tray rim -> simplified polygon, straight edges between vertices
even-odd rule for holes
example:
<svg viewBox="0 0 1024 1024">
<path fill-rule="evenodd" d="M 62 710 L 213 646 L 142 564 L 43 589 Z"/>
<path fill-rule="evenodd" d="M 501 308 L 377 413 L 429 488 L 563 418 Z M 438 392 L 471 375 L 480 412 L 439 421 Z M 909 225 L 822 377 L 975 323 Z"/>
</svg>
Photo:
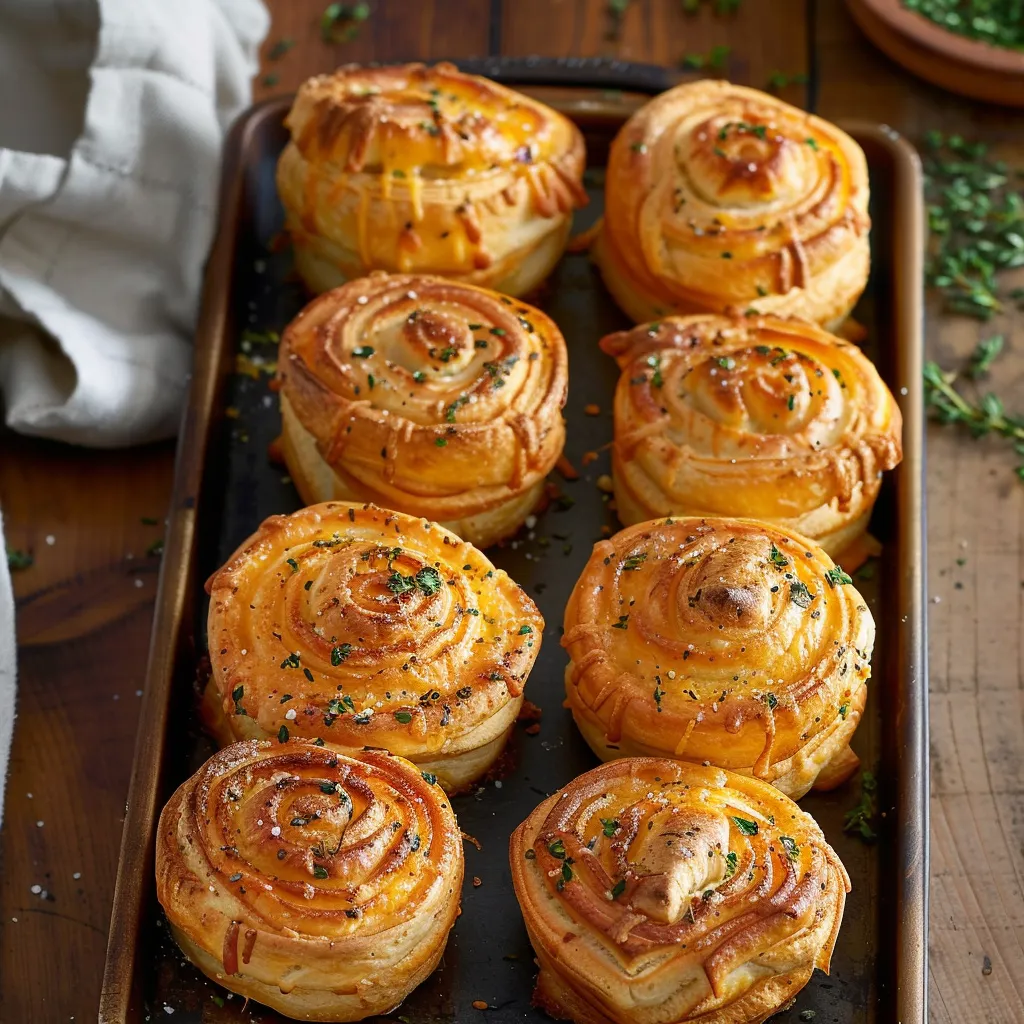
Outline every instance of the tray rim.
<svg viewBox="0 0 1024 1024">
<path fill-rule="evenodd" d="M 283 117 L 294 97 L 286 94 L 254 104 L 240 115 L 225 138 L 216 231 L 204 273 L 192 374 L 179 432 L 171 498 L 116 877 L 98 1014 L 99 1024 L 121 1024 L 129 1019 L 134 988 L 138 983 L 137 950 L 145 895 L 151 882 L 153 851 L 167 735 L 166 727 L 197 539 L 197 508 L 225 352 L 234 273 L 233 258 L 246 191 L 245 165 L 254 137 L 268 120 Z M 843 120 L 838 125 L 855 136 L 870 138 L 889 152 L 894 164 L 894 182 L 904 202 L 902 230 L 893 232 L 893 335 L 901 340 L 896 351 L 897 377 L 919 385 L 897 396 L 904 422 L 902 485 L 897 490 L 897 526 L 901 549 L 913 552 L 900 576 L 897 606 L 907 609 L 907 619 L 897 631 L 897 662 L 906 677 L 900 701 L 886 727 L 894 729 L 901 751 L 894 790 L 897 800 L 895 899 L 901 908 L 893 941 L 894 1024 L 926 1024 L 927 1012 L 929 841 L 928 684 L 925 601 L 924 411 L 922 386 L 924 321 L 923 266 L 925 237 L 921 166 L 915 148 L 893 129 L 870 122 Z M 585 114 L 620 116 L 628 107 L 624 102 L 588 99 Z M 631 88 L 624 74 L 623 90 L 643 96 L 655 91 L 650 81 Z M 571 89 L 562 61 L 550 62 L 561 70 L 552 86 Z M 491 73 L 508 84 L 518 84 L 513 66 L 507 76 Z M 544 84 L 533 79 L 522 91 Z M 135 1006 L 141 1020 L 141 998 Z"/>
</svg>

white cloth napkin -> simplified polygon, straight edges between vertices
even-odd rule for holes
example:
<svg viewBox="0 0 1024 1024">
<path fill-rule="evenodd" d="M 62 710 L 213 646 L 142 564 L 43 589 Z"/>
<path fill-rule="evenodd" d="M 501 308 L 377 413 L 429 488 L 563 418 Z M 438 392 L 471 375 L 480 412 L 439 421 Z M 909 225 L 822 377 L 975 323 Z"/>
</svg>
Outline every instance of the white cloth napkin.
<svg viewBox="0 0 1024 1024">
<path fill-rule="evenodd" d="M 177 427 L 191 362 L 190 344 L 203 266 L 214 228 L 222 135 L 250 98 L 250 82 L 270 19 L 260 0 L 0 0 L 0 313 L 0 391 L 6 424 L 19 431 L 92 446 L 121 446 L 173 435 Z M 6 774 L 14 709 L 13 607 L 5 559 L 0 571 L 0 771 Z"/>
</svg>

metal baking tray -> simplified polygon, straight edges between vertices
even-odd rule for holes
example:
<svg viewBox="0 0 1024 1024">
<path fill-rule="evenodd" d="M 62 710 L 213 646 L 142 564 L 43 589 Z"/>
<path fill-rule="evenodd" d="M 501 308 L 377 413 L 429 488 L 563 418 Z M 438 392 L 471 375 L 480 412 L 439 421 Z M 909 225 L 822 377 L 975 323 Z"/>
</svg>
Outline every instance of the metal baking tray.
<svg viewBox="0 0 1024 1024">
<path fill-rule="evenodd" d="M 218 236 L 208 263 L 189 402 L 183 419 L 136 751 L 122 840 L 99 1015 L 100 1022 L 174 1019 L 175 1023 L 279 1021 L 277 1014 L 229 995 L 186 963 L 170 939 L 155 900 L 152 872 L 155 823 L 167 796 L 214 751 L 199 725 L 196 694 L 206 641 L 204 580 L 266 516 L 302 505 L 283 468 L 268 460 L 268 446 L 280 431 L 277 404 L 266 373 L 237 373 L 245 329 L 279 332 L 307 300 L 291 271 L 290 254 L 274 244 L 283 223 L 273 177 L 290 100 L 276 99 L 254 107 L 235 126 L 226 145 Z M 878 625 L 868 706 L 853 745 L 879 783 L 878 841 L 871 845 L 843 832 L 843 816 L 860 795 L 857 782 L 803 799 L 849 870 L 853 885 L 829 976 L 817 972 L 784 1020 L 811 1009 L 818 1024 L 925 1024 L 926 1006 L 928 788 L 927 783 L 927 676 L 925 654 L 921 268 L 923 240 L 920 170 L 913 148 L 884 126 L 844 124 L 867 152 L 872 188 L 872 275 L 854 317 L 867 328 L 866 350 L 897 397 L 904 419 L 904 461 L 886 477 L 871 525 L 884 553 L 859 583 Z M 553 477 L 565 500 L 551 503 L 518 538 L 488 554 L 534 597 L 547 620 L 546 639 L 525 695 L 544 710 L 539 735 L 517 726 L 502 776 L 453 801 L 462 829 L 480 843 L 466 845 L 466 888 L 441 967 L 387 1019 L 413 1024 L 475 1020 L 474 1000 L 488 1003 L 487 1018 L 503 1024 L 547 1019 L 530 1004 L 536 968 L 511 883 L 507 855 L 509 834 L 545 796 L 596 763 L 562 704 L 565 655 L 559 644 L 564 603 L 603 527 L 619 528 L 595 479 L 608 471 L 607 453 L 583 469 L 580 456 L 604 447 L 612 437 L 611 400 L 618 369 L 597 347 L 599 337 L 626 325 L 585 254 L 567 254 L 534 301 L 553 317 L 565 333 L 570 355 L 567 457 L 581 472 L 576 482 Z M 578 229 L 592 224 L 601 210 L 601 176 L 610 140 L 622 123 L 649 95 L 673 84 L 663 69 L 602 60 L 495 59 L 472 63 L 471 69 L 531 91 L 577 121 L 587 138 L 591 205 L 580 213 Z M 589 403 L 601 407 L 598 417 L 583 413 Z"/>
</svg>

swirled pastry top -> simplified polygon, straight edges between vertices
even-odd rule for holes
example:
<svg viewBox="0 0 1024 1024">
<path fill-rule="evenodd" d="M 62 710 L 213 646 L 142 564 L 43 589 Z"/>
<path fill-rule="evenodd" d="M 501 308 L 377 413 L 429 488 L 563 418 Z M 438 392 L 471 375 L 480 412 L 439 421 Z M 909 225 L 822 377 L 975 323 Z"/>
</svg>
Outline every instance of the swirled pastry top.
<svg viewBox="0 0 1024 1024">
<path fill-rule="evenodd" d="M 902 419 L 896 402 L 871 362 L 854 346 L 813 325 L 795 319 L 766 316 L 678 316 L 606 337 L 600 344 L 623 368 L 615 399 L 616 447 L 630 464 L 626 473 L 643 473 L 667 499 L 668 508 L 714 514 L 742 514 L 768 518 L 796 518 L 836 499 L 846 509 L 859 488 L 872 500 L 878 489 L 880 471 L 893 468 L 900 462 Z"/>
<path fill-rule="evenodd" d="M 513 834 L 510 850 L 514 884 L 543 971 L 552 969 L 594 1014 L 586 1019 L 655 1024 L 693 1020 L 723 1022 L 759 1021 L 792 997 L 813 965 L 827 971 L 849 886 L 848 875 L 813 819 L 770 785 L 717 769 L 659 759 L 629 758 L 605 764 L 579 777 L 541 805 Z M 793 973 L 800 979 L 777 997 L 772 993 L 771 979 Z"/>
<path fill-rule="evenodd" d="M 769 766 L 789 757 L 846 719 L 852 700 L 867 679 L 874 636 L 873 618 L 851 580 L 819 547 L 797 535 L 751 520 L 672 518 L 637 524 L 597 544 L 566 606 L 563 642 L 573 660 L 572 677 L 581 700 L 599 714 L 610 741 L 625 733 L 666 754 L 767 775 Z"/>
<path fill-rule="evenodd" d="M 569 120 L 538 101 L 482 77 L 461 73 L 453 64 L 441 62 L 431 67 L 419 64 L 368 67 L 355 64 L 345 65 L 332 74 L 313 77 L 301 86 L 286 121 L 295 145 L 307 163 L 334 177 L 348 173 L 379 173 L 385 195 L 395 188 L 410 188 L 414 204 L 423 200 L 422 190 L 443 189 L 454 183 L 472 189 L 480 187 L 499 192 L 524 180 L 532 190 L 535 210 L 545 217 L 585 204 L 586 196 L 579 181 L 585 153 L 581 133 Z M 473 211 L 467 204 L 464 215 L 471 224 Z"/>
<path fill-rule="evenodd" d="M 663 295 L 667 305 L 684 311 L 719 310 L 734 305 L 789 311 L 782 299 L 795 288 L 802 288 L 848 253 L 869 230 L 867 165 L 861 148 L 836 126 L 754 89 L 709 80 L 678 86 L 659 95 L 630 118 L 612 145 L 608 164 L 604 229 L 631 276 L 653 295 Z"/>
<path fill-rule="evenodd" d="M 414 934 L 421 929 L 412 922 L 425 911 L 430 922 L 441 907 L 457 901 L 462 875 L 461 835 L 446 795 L 409 762 L 382 751 L 364 751 L 356 755 L 335 746 L 293 741 L 238 742 L 220 751 L 175 792 L 161 816 L 157 856 L 158 897 L 171 919 L 198 946 L 220 959 L 229 977 L 253 956 L 294 958 L 297 952 L 277 946 L 276 939 L 311 940 L 302 954 L 307 974 L 339 957 L 331 949 L 336 941 L 380 935 L 393 928 Z"/>
<path fill-rule="evenodd" d="M 382 496 L 432 519 L 449 520 L 493 506 L 530 487 L 553 467 L 565 442 L 561 411 L 567 392 L 567 357 L 564 339 L 555 324 L 539 310 L 485 289 L 434 277 L 377 275 L 351 282 L 316 299 L 302 311 L 283 334 L 279 363 L 283 394 L 329 464 L 340 467 Z"/>
<path fill-rule="evenodd" d="M 371 506 L 332 502 L 269 518 L 210 581 L 209 643 L 213 674 L 229 723 L 237 715 L 254 719 L 264 734 L 321 737 L 352 747 L 381 747 L 417 759 L 475 727 L 520 694 L 540 647 L 544 622 L 533 602 L 503 571 L 495 568 L 477 549 L 437 525 Z"/>
</svg>

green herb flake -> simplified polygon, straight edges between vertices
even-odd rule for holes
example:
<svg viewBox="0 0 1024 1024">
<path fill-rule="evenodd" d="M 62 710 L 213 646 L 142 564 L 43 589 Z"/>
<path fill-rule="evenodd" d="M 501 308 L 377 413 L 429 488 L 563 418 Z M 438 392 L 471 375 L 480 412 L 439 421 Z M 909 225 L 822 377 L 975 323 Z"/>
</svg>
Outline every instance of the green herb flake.
<svg viewBox="0 0 1024 1024">
<path fill-rule="evenodd" d="M 838 564 L 826 571 L 825 578 L 831 588 L 842 585 L 852 585 L 853 581 L 852 577 L 845 572 Z"/>
<path fill-rule="evenodd" d="M 759 830 L 758 825 L 756 821 L 749 820 L 739 816 L 731 816 L 731 819 L 736 826 L 740 833 L 746 836 L 752 836 L 757 834 Z"/>
</svg>

